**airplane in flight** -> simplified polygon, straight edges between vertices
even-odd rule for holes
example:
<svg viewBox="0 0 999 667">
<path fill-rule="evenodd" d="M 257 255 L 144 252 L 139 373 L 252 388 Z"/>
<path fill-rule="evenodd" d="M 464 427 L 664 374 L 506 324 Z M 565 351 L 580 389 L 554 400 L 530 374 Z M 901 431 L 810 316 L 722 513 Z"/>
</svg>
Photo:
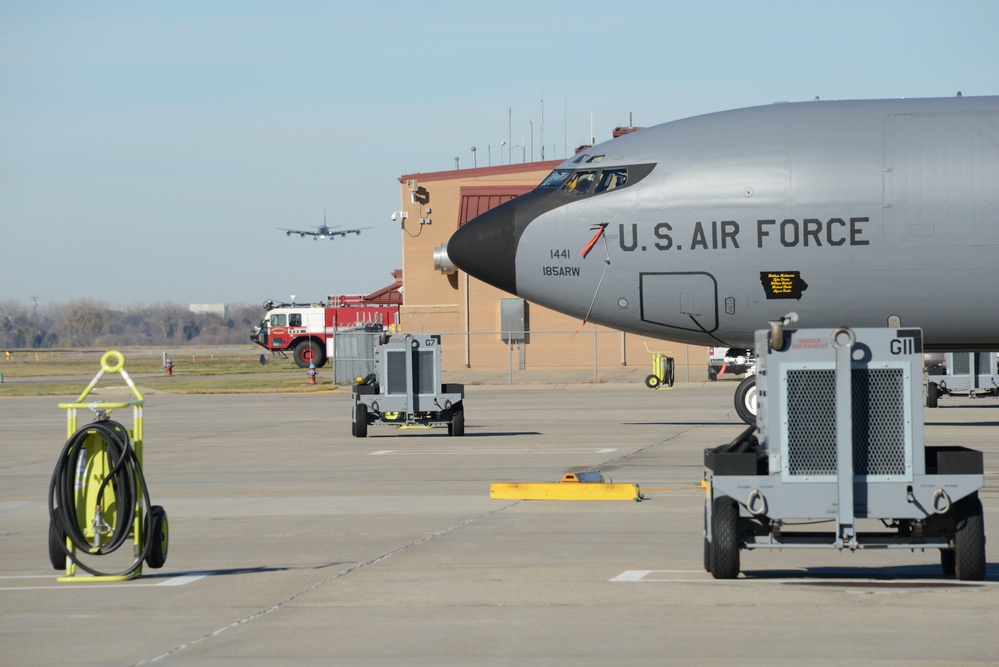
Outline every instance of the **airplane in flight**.
<svg viewBox="0 0 999 667">
<path fill-rule="evenodd" d="M 288 237 L 298 233 L 302 239 L 309 235 L 315 240 L 325 239 L 334 240 L 336 236 L 345 237 L 349 234 L 355 234 L 359 236 L 362 230 L 372 228 L 368 227 L 342 230 L 339 226 L 329 227 L 326 223 L 326 216 L 324 212 L 324 221 L 322 225 L 313 227 L 314 231 L 288 229 L 284 228 L 275 228 L 284 231 Z"/>
<path fill-rule="evenodd" d="M 799 327 L 921 327 L 926 351 L 999 351 L 999 96 L 950 98 L 781 103 L 714 113 L 656 125 L 588 148 L 557 166 L 534 190 L 482 214 L 454 232 L 445 249 L 449 261 L 475 278 L 550 309 L 623 331 L 690 344 L 752 348 L 754 331 L 797 315 Z M 749 377 L 736 390 L 736 407 L 747 422 L 755 412 L 755 378 Z"/>
</svg>

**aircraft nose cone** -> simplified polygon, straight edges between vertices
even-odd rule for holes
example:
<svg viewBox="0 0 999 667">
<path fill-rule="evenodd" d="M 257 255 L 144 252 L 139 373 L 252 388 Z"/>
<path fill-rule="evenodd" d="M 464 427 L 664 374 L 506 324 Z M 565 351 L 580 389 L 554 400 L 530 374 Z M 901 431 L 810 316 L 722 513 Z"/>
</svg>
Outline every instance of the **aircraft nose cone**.
<svg viewBox="0 0 999 667">
<path fill-rule="evenodd" d="M 519 236 L 516 231 L 514 202 L 510 201 L 500 205 L 474 218 L 456 231 L 447 243 L 447 255 L 453 264 L 474 277 L 509 293 L 516 294 L 516 275 L 515 260 Z"/>
</svg>

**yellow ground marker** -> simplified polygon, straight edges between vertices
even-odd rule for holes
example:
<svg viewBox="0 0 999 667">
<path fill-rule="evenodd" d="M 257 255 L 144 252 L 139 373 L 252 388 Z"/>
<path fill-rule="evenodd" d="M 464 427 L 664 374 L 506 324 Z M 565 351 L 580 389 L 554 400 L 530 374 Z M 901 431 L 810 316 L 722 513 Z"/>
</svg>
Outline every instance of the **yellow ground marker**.
<svg viewBox="0 0 999 667">
<path fill-rule="evenodd" d="M 641 501 L 643 497 L 637 484 L 605 482 L 599 473 L 567 473 L 559 483 L 537 483 L 493 482 L 490 487 L 490 498 L 510 500 L 626 500 Z M 600 479 L 594 479 L 594 475 Z"/>
</svg>

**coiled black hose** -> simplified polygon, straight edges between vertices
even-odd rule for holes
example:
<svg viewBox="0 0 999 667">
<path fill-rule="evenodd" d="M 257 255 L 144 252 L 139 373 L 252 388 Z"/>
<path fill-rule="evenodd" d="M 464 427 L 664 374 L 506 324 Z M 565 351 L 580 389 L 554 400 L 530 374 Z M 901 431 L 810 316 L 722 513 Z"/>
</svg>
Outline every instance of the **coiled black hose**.
<svg viewBox="0 0 999 667">
<path fill-rule="evenodd" d="M 117 550 L 127 539 L 134 525 L 136 502 L 140 489 L 146 527 L 152 508 L 146 483 L 138 459 L 131 444 L 128 432 L 120 423 L 108 420 L 91 423 L 79 429 L 67 440 L 53 472 L 49 490 L 49 510 L 50 520 L 60 533 L 69 537 L 77 550 L 94 555 L 105 555 Z M 76 468 L 85 452 L 85 443 L 90 432 L 95 432 L 103 439 L 110 470 L 99 488 L 96 498 L 99 505 L 104 507 L 104 494 L 108 487 L 112 489 L 116 510 L 116 520 L 110 539 L 98 548 L 90 544 L 78 525 L 76 501 Z M 124 576 L 136 571 L 149 551 L 153 541 L 146 538 L 143 550 L 130 567 L 122 572 L 110 575 L 93 569 L 79 560 L 63 541 L 62 548 L 77 565 L 89 573 L 99 576 Z"/>
</svg>

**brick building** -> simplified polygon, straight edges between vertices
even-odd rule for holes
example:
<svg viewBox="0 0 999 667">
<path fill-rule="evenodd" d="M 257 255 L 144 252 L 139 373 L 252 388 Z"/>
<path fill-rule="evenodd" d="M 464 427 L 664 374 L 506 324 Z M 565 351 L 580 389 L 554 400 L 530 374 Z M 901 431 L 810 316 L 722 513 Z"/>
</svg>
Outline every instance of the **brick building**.
<svg viewBox="0 0 999 667">
<path fill-rule="evenodd" d="M 706 379 L 707 348 L 651 339 L 588 324 L 580 328 L 581 321 L 520 300 L 458 270 L 447 274 L 435 267 L 435 250 L 446 244 L 454 231 L 476 215 L 534 188 L 561 160 L 404 175 L 399 177 L 402 205 L 394 219 L 401 224 L 404 285 L 404 303 L 399 313 L 402 331 L 444 333 L 444 370 L 474 369 L 497 370 L 591 369 L 599 376 L 600 371 L 633 369 L 643 378 L 651 369 L 651 357 L 643 342 L 652 350 L 670 350 L 676 361 L 676 381 Z M 523 314 L 525 335 L 503 331 L 510 325 L 501 321 L 502 312 Z"/>
</svg>

